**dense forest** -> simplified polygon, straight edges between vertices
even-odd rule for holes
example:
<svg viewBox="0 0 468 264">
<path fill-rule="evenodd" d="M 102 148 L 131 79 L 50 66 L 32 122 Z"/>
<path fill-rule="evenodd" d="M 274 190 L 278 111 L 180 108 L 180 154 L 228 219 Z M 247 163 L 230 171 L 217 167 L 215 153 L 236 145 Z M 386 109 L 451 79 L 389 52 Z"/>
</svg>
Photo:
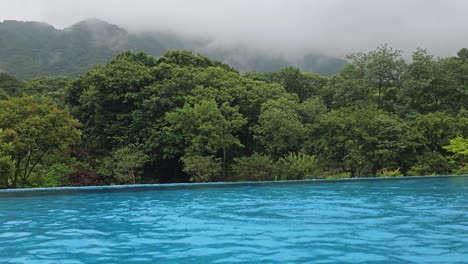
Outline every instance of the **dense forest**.
<svg viewBox="0 0 468 264">
<path fill-rule="evenodd" d="M 336 74 L 345 64 L 344 60 L 323 55 L 306 53 L 299 58 L 291 58 L 253 51 L 243 47 L 231 48 L 222 47 L 212 44 L 214 40 L 184 36 L 166 32 L 145 32 L 135 33 L 129 32 L 115 25 L 96 19 L 89 19 L 77 23 L 60 31 L 49 24 L 37 22 L 24 22 L 8 20 L 0 23 L 0 70 L 19 79 L 30 79 L 43 76 L 62 76 L 77 77 L 95 66 L 106 64 L 121 52 L 129 50 L 137 52 L 143 52 L 158 58 L 171 49 L 184 50 L 186 49 L 205 54 L 212 58 L 225 62 L 243 72 L 251 71 L 266 72 L 278 71 L 290 65 L 295 66 L 304 71 L 315 72 L 326 75 Z"/>
<path fill-rule="evenodd" d="M 187 51 L 169 51 L 157 59 L 144 53 L 122 52 L 106 65 L 93 68 L 76 78 L 60 77 L 41 77 L 22 82 L 6 74 L 0 74 L 0 188 L 48 186 L 74 186 L 112 184 L 225 181 L 245 181 L 382 176 L 468 174 L 468 112 L 464 107 L 468 106 L 468 49 L 461 49 L 455 57 L 435 58 L 422 48 L 414 51 L 411 62 L 403 60 L 401 52 L 384 44 L 369 52 L 358 52 L 348 56 L 349 61 L 338 74 L 328 77 L 291 67 L 269 73 L 250 72 L 241 73 L 227 64 Z"/>
</svg>

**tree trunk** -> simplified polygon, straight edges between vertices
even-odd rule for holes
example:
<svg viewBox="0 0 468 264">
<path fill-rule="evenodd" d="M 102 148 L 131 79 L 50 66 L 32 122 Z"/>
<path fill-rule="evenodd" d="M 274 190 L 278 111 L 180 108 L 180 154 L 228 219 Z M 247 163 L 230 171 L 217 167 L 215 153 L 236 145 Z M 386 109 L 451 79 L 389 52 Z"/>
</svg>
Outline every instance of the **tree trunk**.
<svg viewBox="0 0 468 264">
<path fill-rule="evenodd" d="M 18 157 L 18 159 L 16 163 L 15 168 L 13 183 L 12 187 L 15 188 L 17 188 L 18 181 L 18 177 L 21 172 L 20 169 L 20 167 L 22 159 L 21 157 Z"/>
<path fill-rule="evenodd" d="M 222 172 L 222 176 L 224 182 L 226 180 L 225 175 L 226 165 L 227 153 L 226 148 L 223 148 L 223 157 Z"/>
<path fill-rule="evenodd" d="M 132 179 L 132 183 L 135 184 L 136 182 L 135 175 L 133 169 L 130 169 L 130 174 Z"/>
</svg>

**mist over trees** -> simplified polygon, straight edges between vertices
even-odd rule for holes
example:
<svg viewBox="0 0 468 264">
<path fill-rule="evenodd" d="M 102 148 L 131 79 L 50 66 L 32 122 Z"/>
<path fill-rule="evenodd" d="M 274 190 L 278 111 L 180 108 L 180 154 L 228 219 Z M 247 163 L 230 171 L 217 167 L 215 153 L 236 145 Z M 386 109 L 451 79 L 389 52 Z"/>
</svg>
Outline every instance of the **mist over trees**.
<svg viewBox="0 0 468 264">
<path fill-rule="evenodd" d="M 129 50 L 137 52 L 144 52 L 155 57 L 162 56 L 165 52 L 175 49 L 187 49 L 199 53 L 206 54 L 211 57 L 229 64 L 242 72 L 252 71 L 265 72 L 274 72 L 291 65 L 301 68 L 303 71 L 316 72 L 327 75 L 335 74 L 345 64 L 344 60 L 317 54 L 304 54 L 294 59 L 265 52 L 251 51 L 243 47 L 212 47 L 211 40 L 207 39 L 162 32 L 130 33 L 115 25 L 96 19 L 88 19 L 61 30 L 56 29 L 47 23 L 34 22 L 5 21 L 0 23 L 0 72 L 7 73 L 19 79 L 30 79 L 42 76 L 62 76 L 75 77 L 98 65 L 105 65 L 121 52 Z"/>
<path fill-rule="evenodd" d="M 169 51 L 159 58 L 129 51 L 121 53 L 106 65 L 93 68 L 76 78 L 56 77 L 41 77 L 25 82 L 4 74 L 0 76 L 0 171 L 2 187 L 19 187 L 106 184 L 263 180 L 290 180 L 318 178 L 419 175 L 467 173 L 468 103 L 468 51 L 462 48 L 455 57 L 435 58 L 422 48 L 414 51 L 412 61 L 407 62 L 401 58 L 401 52 L 384 44 L 369 52 L 350 54 L 349 61 L 338 74 L 328 77 L 291 67 L 270 73 L 249 72 L 243 73 L 224 63 L 187 51 Z"/>
</svg>

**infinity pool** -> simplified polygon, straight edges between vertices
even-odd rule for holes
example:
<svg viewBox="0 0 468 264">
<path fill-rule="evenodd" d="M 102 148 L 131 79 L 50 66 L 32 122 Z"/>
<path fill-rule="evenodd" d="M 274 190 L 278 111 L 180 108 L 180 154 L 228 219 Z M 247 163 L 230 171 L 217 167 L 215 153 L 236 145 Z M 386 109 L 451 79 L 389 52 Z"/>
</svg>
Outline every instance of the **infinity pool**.
<svg viewBox="0 0 468 264">
<path fill-rule="evenodd" d="M 468 177 L 435 177 L 414 179 L 329 182 L 298 182 L 286 184 L 252 184 L 163 187 L 128 189 L 109 189 L 63 194 L 59 192 L 13 193 L 0 192 L 0 263 L 234 263 L 238 262 L 269 263 L 316 263 L 367 262 L 468 263 Z"/>
</svg>

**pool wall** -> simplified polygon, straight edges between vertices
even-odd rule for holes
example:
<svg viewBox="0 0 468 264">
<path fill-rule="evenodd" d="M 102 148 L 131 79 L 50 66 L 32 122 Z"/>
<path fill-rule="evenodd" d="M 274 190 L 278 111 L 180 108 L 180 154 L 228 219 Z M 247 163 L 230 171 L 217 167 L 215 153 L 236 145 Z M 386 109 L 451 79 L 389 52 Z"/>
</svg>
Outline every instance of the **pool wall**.
<svg viewBox="0 0 468 264">
<path fill-rule="evenodd" d="M 28 188 L 6 189 L 0 190 L 0 197 L 38 196 L 47 195 L 58 195 L 84 193 L 111 192 L 143 191 L 166 190 L 194 189 L 205 188 L 227 188 L 241 186 L 270 186 L 277 185 L 323 183 L 340 182 L 373 181 L 394 180 L 424 179 L 452 177 L 463 177 L 468 175 L 439 175 L 435 176 L 412 176 L 390 177 L 368 177 L 352 178 L 330 179 L 317 179 L 295 180 L 273 181 L 254 181 L 232 182 L 220 182 L 198 183 L 182 183 L 160 184 L 144 184 L 122 185 L 93 186 L 73 187 L 56 187 L 34 188 Z"/>
</svg>

